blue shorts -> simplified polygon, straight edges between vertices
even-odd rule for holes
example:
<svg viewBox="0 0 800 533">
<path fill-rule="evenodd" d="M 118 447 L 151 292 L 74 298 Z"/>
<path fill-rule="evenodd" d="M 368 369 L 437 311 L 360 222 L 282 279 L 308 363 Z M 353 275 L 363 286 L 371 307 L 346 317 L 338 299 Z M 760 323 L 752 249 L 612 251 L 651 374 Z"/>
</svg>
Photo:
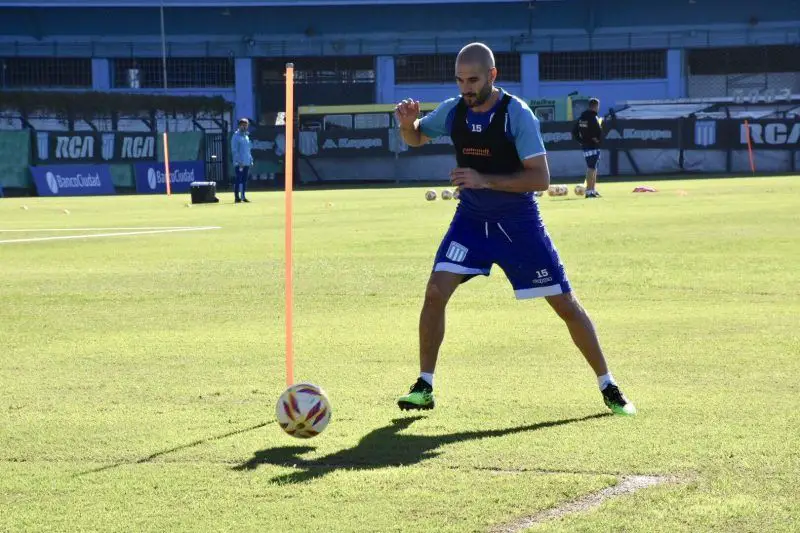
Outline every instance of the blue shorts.
<svg viewBox="0 0 800 533">
<path fill-rule="evenodd" d="M 493 263 L 503 270 L 513 289 L 517 299 L 524 299 L 557 295 L 570 292 L 571 288 L 562 263 L 546 229 L 535 221 L 512 222 L 487 222 L 467 217 L 457 213 L 441 243 L 436 255 L 433 270 L 467 275 L 464 282 L 478 275 L 489 276 Z"/>
<path fill-rule="evenodd" d="M 597 169 L 597 164 L 600 158 L 600 149 L 590 149 L 588 150 L 584 150 L 583 153 L 586 163 L 588 169 Z"/>
</svg>

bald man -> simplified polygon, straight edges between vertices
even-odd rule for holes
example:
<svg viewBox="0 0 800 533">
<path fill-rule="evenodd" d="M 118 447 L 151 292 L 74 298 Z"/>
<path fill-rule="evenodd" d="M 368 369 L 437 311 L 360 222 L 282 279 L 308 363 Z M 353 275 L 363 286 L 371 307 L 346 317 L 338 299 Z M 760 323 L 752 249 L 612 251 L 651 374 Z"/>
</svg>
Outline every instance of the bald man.
<svg viewBox="0 0 800 533">
<path fill-rule="evenodd" d="M 450 174 L 451 181 L 460 191 L 459 205 L 436 254 L 424 297 L 419 326 L 420 375 L 408 393 L 397 400 L 401 410 L 434 408 L 433 376 L 445 330 L 445 310 L 451 296 L 460 285 L 478 275 L 487 276 L 495 263 L 503 270 L 518 299 L 544 298 L 566 325 L 573 341 L 595 373 L 604 402 L 615 414 L 630 415 L 637 413 L 634 405 L 623 395 L 610 372 L 590 317 L 574 295 L 563 265 L 540 216 L 534 192 L 547 190 L 550 183 L 549 169 L 538 120 L 525 102 L 494 85 L 498 74 L 492 51 L 481 43 L 472 43 L 462 49 L 456 58 L 455 74 L 460 96 L 446 100 L 427 116 L 419 120 L 419 102 L 407 98 L 395 107 L 402 137 L 409 146 L 416 147 L 442 136 L 450 136 L 455 147 L 457 164 Z"/>
</svg>

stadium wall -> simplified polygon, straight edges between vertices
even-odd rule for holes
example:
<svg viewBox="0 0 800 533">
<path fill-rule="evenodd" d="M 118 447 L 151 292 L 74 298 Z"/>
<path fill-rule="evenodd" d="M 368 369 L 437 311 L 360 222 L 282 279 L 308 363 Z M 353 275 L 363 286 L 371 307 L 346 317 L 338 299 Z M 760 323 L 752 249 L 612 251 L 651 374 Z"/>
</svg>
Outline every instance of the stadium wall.
<svg viewBox="0 0 800 533">
<path fill-rule="evenodd" d="M 794 0 L 777 0 L 759 3 L 732 3 L 720 1 L 643 3 L 633 0 L 566 0 L 558 2 L 471 2 L 413 5 L 413 31 L 398 30 L 398 20 L 408 20 L 408 5 L 352 5 L 332 0 L 328 6 L 317 6 L 263 7 L 271 2 L 252 2 L 253 7 L 239 7 L 248 2 L 218 2 L 218 7 L 170 8 L 165 9 L 168 54 L 171 58 L 224 57 L 235 63 L 235 81 L 226 87 L 187 87 L 170 89 L 171 94 L 222 96 L 236 104 L 236 115 L 257 117 L 258 99 L 253 88 L 257 86 L 255 63 L 260 57 L 290 58 L 348 56 L 375 56 L 376 83 L 372 103 L 390 103 L 407 96 L 434 102 L 454 94 L 453 83 L 396 83 L 393 59 L 397 55 L 454 53 L 467 41 L 482 40 L 499 52 L 522 53 L 520 81 L 502 82 L 505 87 L 527 98 L 561 97 L 573 91 L 598 96 L 608 107 L 624 100 L 672 98 L 705 94 L 719 81 L 689 83 L 681 56 L 687 48 L 800 43 L 800 5 Z M 92 90 L 157 92 L 161 89 L 116 87 L 112 80 L 115 60 L 161 57 L 159 0 L 137 2 L 141 7 L 95 8 L 40 8 L 0 7 L 0 57 L 88 57 L 92 59 Z M 601 51 L 605 50 L 667 50 L 667 69 L 664 77 L 644 80 L 546 81 L 540 79 L 538 54 L 562 51 Z"/>
<path fill-rule="evenodd" d="M 514 35 L 525 33 L 536 35 L 556 34 L 559 30 L 581 29 L 589 33 L 601 33 L 608 29 L 621 29 L 626 32 L 657 26 L 699 30 L 708 25 L 747 25 L 756 32 L 761 25 L 800 19 L 800 8 L 795 0 L 771 0 L 767 2 L 726 2 L 722 0 L 643 2 L 639 0 L 571 0 L 540 2 L 511 1 L 501 2 L 482 2 L 464 0 L 457 3 L 429 2 L 423 5 L 411 5 L 377 1 L 372 5 L 355 5 L 351 2 L 330 1 L 325 5 L 304 6 L 300 0 L 293 6 L 270 6 L 268 1 L 253 2 L 249 7 L 242 2 L 216 2 L 216 6 L 184 8 L 166 8 L 166 21 L 170 35 L 305 35 L 310 28 L 319 35 L 346 34 L 393 33 L 398 31 L 398 21 L 405 21 L 403 30 L 420 34 L 441 35 L 451 32 L 478 33 L 488 31 L 511 30 Z M 1 2 L 0 35 L 25 35 L 41 37 L 49 35 L 97 35 L 102 27 L 102 34 L 111 36 L 160 35 L 159 8 L 161 0 L 137 1 L 134 7 L 86 7 L 90 2 L 68 1 L 62 2 L 67 8 L 45 8 L 1 7 L 15 2 Z M 131 5 L 131 2 L 109 2 L 105 5 Z M 191 24 L 183 23 L 190 17 Z"/>
</svg>

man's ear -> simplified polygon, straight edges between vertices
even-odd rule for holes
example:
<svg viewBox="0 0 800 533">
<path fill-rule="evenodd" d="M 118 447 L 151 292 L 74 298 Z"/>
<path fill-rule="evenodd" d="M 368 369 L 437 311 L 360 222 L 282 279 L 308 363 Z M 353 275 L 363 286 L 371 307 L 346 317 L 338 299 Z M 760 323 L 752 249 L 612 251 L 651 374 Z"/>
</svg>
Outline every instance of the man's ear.
<svg viewBox="0 0 800 533">
<path fill-rule="evenodd" d="M 496 67 L 494 67 L 490 69 L 489 74 L 489 80 L 493 83 L 494 83 L 497 77 L 498 71 Z"/>
</svg>

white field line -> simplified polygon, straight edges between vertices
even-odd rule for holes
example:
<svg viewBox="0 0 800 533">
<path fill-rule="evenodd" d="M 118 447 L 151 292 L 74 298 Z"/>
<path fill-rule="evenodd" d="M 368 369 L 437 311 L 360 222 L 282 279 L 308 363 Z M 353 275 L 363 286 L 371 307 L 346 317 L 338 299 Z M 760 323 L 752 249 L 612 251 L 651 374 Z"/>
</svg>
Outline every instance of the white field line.
<svg viewBox="0 0 800 533">
<path fill-rule="evenodd" d="M 89 228 L 54 228 L 44 229 L 40 228 L 30 229 L 6 229 L 0 228 L 0 233 L 26 232 L 49 232 L 72 231 L 115 231 L 158 230 L 189 229 L 194 228 L 194 226 L 166 226 L 162 227 L 111 227 Z"/>
<path fill-rule="evenodd" d="M 496 527 L 491 530 L 492 533 L 519 533 L 541 523 L 576 513 L 586 512 L 596 508 L 609 499 L 633 493 L 652 486 L 678 481 L 677 479 L 669 476 L 637 475 L 630 475 L 621 477 L 620 482 L 613 486 L 587 494 L 574 500 L 563 503 L 554 508 L 544 510 L 533 515 L 519 518 L 511 522 Z"/>
<path fill-rule="evenodd" d="M 35 242 L 62 240 L 87 239 L 91 238 L 112 237 L 141 235 L 158 234 L 179 232 L 198 231 L 221 229 L 221 227 L 215 226 L 201 227 L 178 228 L 138 231 L 111 233 L 107 233 L 80 235 L 57 236 L 33 238 L 0 240 L 0 244 L 28 243 Z"/>
</svg>

